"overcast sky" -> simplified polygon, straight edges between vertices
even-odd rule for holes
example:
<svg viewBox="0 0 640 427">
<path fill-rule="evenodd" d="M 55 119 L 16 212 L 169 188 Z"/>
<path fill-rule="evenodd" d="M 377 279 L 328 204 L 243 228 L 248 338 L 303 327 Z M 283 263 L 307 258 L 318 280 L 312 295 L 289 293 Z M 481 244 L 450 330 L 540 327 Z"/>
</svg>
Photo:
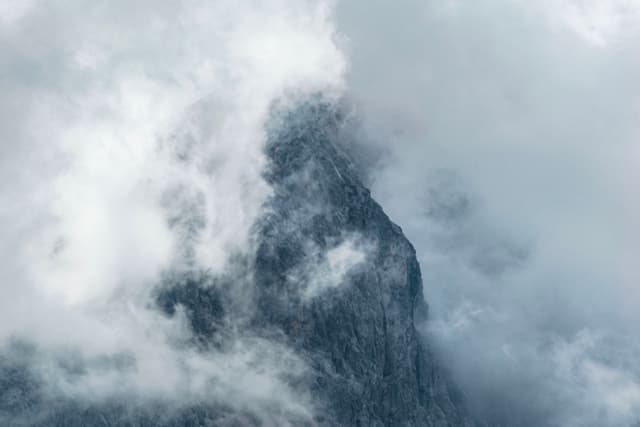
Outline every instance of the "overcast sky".
<svg viewBox="0 0 640 427">
<path fill-rule="evenodd" d="M 372 192 L 417 247 L 431 311 L 430 332 L 474 405 L 506 425 L 627 425 L 640 419 L 639 345 L 640 291 L 637 257 L 640 252 L 640 200 L 637 185 L 640 167 L 640 2 L 619 0 L 584 0 L 530 1 L 502 0 L 454 1 L 342 2 L 337 5 L 337 20 L 350 63 L 347 86 L 356 99 L 369 136 L 390 152 L 376 168 Z"/>
</svg>

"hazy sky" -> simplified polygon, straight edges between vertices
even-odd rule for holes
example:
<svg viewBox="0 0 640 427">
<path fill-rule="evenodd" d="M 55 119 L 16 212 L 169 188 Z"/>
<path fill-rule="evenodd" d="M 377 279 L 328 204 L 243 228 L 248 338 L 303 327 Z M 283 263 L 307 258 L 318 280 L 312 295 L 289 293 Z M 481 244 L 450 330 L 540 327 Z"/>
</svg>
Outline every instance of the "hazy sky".
<svg viewBox="0 0 640 427">
<path fill-rule="evenodd" d="M 337 7 L 338 28 L 345 37 L 349 61 L 348 87 L 357 101 L 369 136 L 389 151 L 374 176 L 373 193 L 418 249 L 431 315 L 429 330 L 472 402 L 503 425 L 627 425 L 640 419 L 639 349 L 640 293 L 637 257 L 640 250 L 640 200 L 636 185 L 640 170 L 640 1 L 534 1 L 486 0 L 454 1 L 342 2 Z"/>
<path fill-rule="evenodd" d="M 640 291 L 637 258 L 640 248 L 640 200 L 636 186 L 640 173 L 640 0 L 447 0 L 349 1 L 265 0 L 171 1 L 0 0 L 0 338 L 25 337 L 39 344 L 54 388 L 74 395 L 114 393 L 123 388 L 138 395 L 170 395 L 177 388 L 198 399 L 207 388 L 188 374 L 197 372 L 222 384 L 214 396 L 232 401 L 243 395 L 257 413 L 275 402 L 292 412 L 308 414 L 306 397 L 294 397 L 279 379 L 286 360 L 305 370 L 286 349 L 259 342 L 239 342 L 231 352 L 206 358 L 170 345 L 186 328 L 179 318 L 169 321 L 148 309 L 148 290 L 166 267 L 183 268 L 189 263 L 222 272 L 229 253 L 251 249 L 250 228 L 270 190 L 262 178 L 264 129 L 268 108 L 276 99 L 320 91 L 353 101 L 368 144 L 383 154 L 371 172 L 373 194 L 418 249 L 431 316 L 430 324 L 422 326 L 474 409 L 497 425 L 626 426 L 640 420 Z M 77 348 L 89 362 L 105 354 L 130 353 L 147 369 L 135 375 L 89 370 L 86 380 L 72 383 L 55 369 L 56 353 Z M 254 395 L 244 396 L 245 384 L 259 380 Z M 257 370 L 248 369 L 268 353 Z M 347 245 L 341 253 L 360 253 Z"/>
</svg>

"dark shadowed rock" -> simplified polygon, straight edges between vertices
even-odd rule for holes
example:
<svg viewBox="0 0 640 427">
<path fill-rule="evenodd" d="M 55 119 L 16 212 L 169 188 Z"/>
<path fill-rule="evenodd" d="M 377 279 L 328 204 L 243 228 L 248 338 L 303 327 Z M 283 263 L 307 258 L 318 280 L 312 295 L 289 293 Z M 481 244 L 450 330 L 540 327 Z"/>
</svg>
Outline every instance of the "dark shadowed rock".
<svg viewBox="0 0 640 427">
<path fill-rule="evenodd" d="M 427 308 L 423 296 L 420 270 L 413 247 L 360 182 L 356 168 L 337 144 L 342 119 L 339 111 L 324 103 L 306 103 L 280 116 L 278 126 L 272 128 L 266 151 L 272 163 L 266 177 L 274 189 L 268 213 L 259 225 L 260 239 L 255 261 L 258 310 L 255 326 L 275 324 L 282 329 L 293 347 L 306 354 L 313 363 L 315 379 L 313 386 L 314 396 L 326 403 L 326 419 L 336 424 L 365 426 L 438 425 L 472 425 L 465 415 L 460 397 L 443 376 L 415 329 L 414 318 L 425 319 Z M 365 258 L 353 266 L 340 283 L 331 283 L 318 293 L 308 297 L 306 290 L 314 276 L 301 281 L 295 271 L 312 269 L 318 262 L 318 252 L 325 253 L 352 239 L 360 246 Z"/>
<path fill-rule="evenodd" d="M 199 272 L 181 277 L 172 276 L 159 288 L 155 300 L 160 310 L 170 317 L 182 310 L 191 328 L 193 338 L 185 344 L 204 352 L 220 351 L 239 335 L 269 339 L 292 350 L 306 365 L 304 375 L 290 378 L 291 388 L 311 396 L 314 412 L 311 420 L 288 419 L 294 425 L 395 426 L 475 426 L 464 410 L 462 399 L 438 367 L 422 338 L 417 334 L 414 321 L 427 319 L 427 306 L 423 298 L 421 275 L 414 248 L 361 183 L 357 169 L 336 141 L 341 141 L 342 114 L 329 103 L 315 101 L 300 104 L 292 109 L 275 109 L 269 129 L 266 151 L 270 164 L 264 176 L 274 190 L 262 216 L 255 225 L 255 247 L 250 253 L 238 257 L 235 275 L 218 279 Z M 248 413 L 214 402 L 202 402 L 170 411 L 160 405 L 114 401 L 99 405 L 40 398 L 37 385 L 24 365 L 4 363 L 0 358 L 0 418 L 16 421 L 16 425 L 63 426 L 156 426 L 276 425 L 279 418 Z"/>
</svg>

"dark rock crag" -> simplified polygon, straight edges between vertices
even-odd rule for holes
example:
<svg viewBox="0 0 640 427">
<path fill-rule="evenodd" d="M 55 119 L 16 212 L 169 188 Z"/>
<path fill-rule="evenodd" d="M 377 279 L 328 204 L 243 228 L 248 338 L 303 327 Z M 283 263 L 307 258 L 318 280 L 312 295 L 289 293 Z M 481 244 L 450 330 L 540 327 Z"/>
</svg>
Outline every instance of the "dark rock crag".
<svg viewBox="0 0 640 427">
<path fill-rule="evenodd" d="M 317 103 L 303 105 L 283 116 L 281 124 L 272 131 L 267 148 L 271 164 L 267 177 L 275 191 L 268 214 L 262 222 L 255 266 L 258 295 L 258 323 L 276 324 L 285 333 L 293 347 L 305 352 L 314 363 L 316 378 L 313 385 L 314 395 L 326 402 L 327 418 L 340 425 L 367 426 L 456 426 L 471 425 L 465 414 L 460 396 L 443 376 L 415 328 L 414 319 L 424 320 L 427 310 L 423 296 L 421 275 L 414 248 L 361 183 L 358 171 L 336 141 L 340 141 L 341 113 L 329 104 Z M 322 252 L 336 246 L 347 236 L 355 236 L 365 247 L 366 259 L 352 268 L 342 283 L 308 299 L 300 296 L 300 283 L 286 279 L 299 265 L 315 262 L 315 251 L 304 251 L 309 242 Z"/>
<path fill-rule="evenodd" d="M 427 307 L 423 297 L 421 275 L 414 248 L 361 183 L 359 172 L 340 145 L 343 116 L 332 104 L 319 101 L 303 103 L 292 109 L 276 111 L 269 127 L 266 152 L 271 164 L 264 176 L 274 190 L 262 216 L 255 226 L 255 250 L 240 257 L 239 264 L 253 273 L 243 276 L 245 309 L 233 308 L 239 303 L 225 291 L 235 281 L 233 277 L 205 279 L 198 275 L 182 280 L 170 280 L 157 292 L 157 306 L 168 316 L 174 315 L 178 306 L 184 308 L 195 338 L 189 344 L 210 352 L 224 347 L 229 327 L 281 343 L 294 351 L 307 365 L 306 375 L 291 386 L 312 397 L 314 412 L 311 420 L 290 420 L 292 425 L 366 426 L 475 426 L 464 407 L 463 398 L 450 383 L 432 356 L 425 341 L 416 331 L 415 323 L 426 319 Z M 55 408 L 33 418 L 24 418 L 24 412 L 37 413 L 36 407 L 52 404 L 37 393 L 38 379 L 28 379 L 28 366 L 3 365 L 0 358 L 0 415 L 5 421 L 13 416 L 23 425 L 60 426 L 149 426 L 270 425 L 276 422 L 236 413 L 228 406 L 201 402 L 172 414 L 143 407 L 129 408 L 125 403 L 116 401 L 97 407 L 71 402 L 57 402 Z M 318 270 L 317 266 L 327 262 L 328 255 L 346 242 L 361 255 L 338 276 L 326 279 L 326 270 Z M 346 251 L 347 264 L 352 252 Z M 203 283 L 208 280 L 221 284 Z"/>
</svg>

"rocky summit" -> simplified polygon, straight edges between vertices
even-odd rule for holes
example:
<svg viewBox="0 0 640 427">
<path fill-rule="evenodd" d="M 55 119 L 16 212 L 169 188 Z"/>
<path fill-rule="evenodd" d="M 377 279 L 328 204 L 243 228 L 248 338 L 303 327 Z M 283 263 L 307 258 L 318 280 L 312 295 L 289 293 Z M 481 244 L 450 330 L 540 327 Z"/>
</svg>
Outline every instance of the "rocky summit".
<svg viewBox="0 0 640 427">
<path fill-rule="evenodd" d="M 361 172 L 348 157 L 342 130 L 345 120 L 340 109 L 329 102 L 301 102 L 293 108 L 276 108 L 267 130 L 266 154 L 269 162 L 264 178 L 273 189 L 260 220 L 256 221 L 251 249 L 233 259 L 229 274 L 219 277 L 203 272 L 167 274 L 164 283 L 157 287 L 152 301 L 168 319 L 182 312 L 189 324 L 189 339 L 176 344 L 205 354 L 225 351 L 241 338 L 246 345 L 274 346 L 291 359 L 291 374 L 278 377 L 306 403 L 308 412 L 297 412 L 275 404 L 266 404 L 257 412 L 240 404 L 204 399 L 170 409 L 161 402 L 133 402 L 118 398 L 99 403 L 49 395 L 43 390 L 42 380 L 30 370 L 30 358 L 36 360 L 38 350 L 22 342 L 11 347 L 12 357 L 4 355 L 0 361 L 0 419 L 7 425 L 70 426 L 156 426 L 271 425 L 372 426 L 475 426 L 465 409 L 463 398 L 439 367 L 424 338 L 416 331 L 416 323 L 427 321 L 427 305 L 424 299 L 421 275 L 414 248 L 361 183 Z"/>
<path fill-rule="evenodd" d="M 460 396 L 442 374 L 415 328 L 415 321 L 425 321 L 427 308 L 423 295 L 421 275 L 414 248 L 361 183 L 358 172 L 337 141 L 341 141 L 340 128 L 344 121 L 339 111 L 326 104 L 305 104 L 286 115 L 271 136 L 266 150 L 272 164 L 267 176 L 275 191 L 270 204 L 271 211 L 263 220 L 260 229 L 260 242 L 256 257 L 256 284 L 259 296 L 259 323 L 275 324 L 284 332 L 292 346 L 308 356 L 314 367 L 313 396 L 323 403 L 326 411 L 318 420 L 334 425 L 375 426 L 456 426 L 471 425 L 465 414 Z M 346 240 L 364 252 L 335 287 L 329 284 L 308 297 L 308 281 L 288 280 L 301 265 L 317 265 L 317 254 L 339 250 Z"/>
</svg>

